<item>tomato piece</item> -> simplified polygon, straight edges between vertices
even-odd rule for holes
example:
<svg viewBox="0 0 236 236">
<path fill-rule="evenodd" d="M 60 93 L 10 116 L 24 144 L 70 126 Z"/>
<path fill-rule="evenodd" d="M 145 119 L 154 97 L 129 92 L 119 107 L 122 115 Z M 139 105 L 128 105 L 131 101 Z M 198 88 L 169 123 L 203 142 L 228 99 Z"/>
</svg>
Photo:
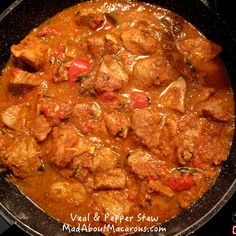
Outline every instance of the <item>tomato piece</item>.
<svg viewBox="0 0 236 236">
<path fill-rule="evenodd" d="M 132 91 L 130 96 L 131 100 L 130 104 L 131 108 L 135 109 L 138 108 L 144 108 L 149 106 L 150 102 L 150 97 L 144 92 L 138 92 L 134 91 L 133 93 Z"/>
<path fill-rule="evenodd" d="M 116 98 L 116 94 L 114 92 L 110 91 L 111 92 L 105 92 L 100 95 L 99 94 L 99 99 L 104 102 L 111 102 L 115 100 Z"/>
<path fill-rule="evenodd" d="M 193 178 L 191 178 L 188 174 L 185 174 L 181 175 L 181 176 L 177 178 L 178 177 L 170 177 L 168 180 L 168 188 L 169 186 L 172 190 L 177 191 L 181 191 L 189 189 L 189 188 L 195 184 L 195 182 Z"/>
<path fill-rule="evenodd" d="M 40 107 L 40 111 L 44 114 L 46 118 L 48 118 L 52 119 L 56 121 L 64 120 L 69 114 L 70 110 L 70 106 L 67 104 L 60 101 L 54 101 L 50 99 L 45 98 L 41 98 L 39 101 Z"/>
<path fill-rule="evenodd" d="M 83 59 L 76 58 L 71 61 L 71 64 L 69 68 L 68 75 L 69 81 L 71 84 L 75 83 L 77 77 L 80 75 L 90 72 L 91 68 L 91 67 L 88 61 Z"/>
</svg>

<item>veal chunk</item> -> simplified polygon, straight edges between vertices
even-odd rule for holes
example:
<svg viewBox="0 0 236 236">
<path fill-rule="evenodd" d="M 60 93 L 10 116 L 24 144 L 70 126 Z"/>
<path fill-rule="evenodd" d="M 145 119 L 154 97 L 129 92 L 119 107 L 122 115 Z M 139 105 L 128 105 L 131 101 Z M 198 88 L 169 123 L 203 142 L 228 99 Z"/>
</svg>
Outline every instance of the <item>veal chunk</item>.
<svg viewBox="0 0 236 236">
<path fill-rule="evenodd" d="M 178 42 L 178 46 L 181 53 L 182 53 L 187 56 L 186 57 L 195 62 L 207 62 L 211 60 L 217 56 L 222 50 L 221 46 L 218 45 L 202 36 L 199 36 L 199 37 L 181 40 Z"/>
<path fill-rule="evenodd" d="M 18 45 L 14 45 L 11 47 L 11 51 L 15 58 L 22 60 L 22 61 L 30 66 L 36 70 L 40 70 L 44 64 L 48 62 L 49 57 L 48 50 L 48 46 L 43 43 L 40 39 L 30 36 L 32 37 L 28 37 L 20 42 Z"/>
<path fill-rule="evenodd" d="M 97 150 L 93 159 L 91 169 L 93 172 L 97 172 L 99 171 L 104 172 L 109 170 L 114 169 L 118 166 L 118 155 L 109 148 L 103 148 L 98 150 Z"/>
<path fill-rule="evenodd" d="M 148 153 L 144 151 L 141 150 L 137 150 L 139 151 L 136 151 L 128 157 L 127 161 L 127 165 L 131 168 L 131 171 L 138 175 L 141 179 L 149 177 L 154 178 L 154 179 L 159 177 L 162 173 L 162 168 L 163 162 L 159 161 L 158 161 L 155 159 Z"/>
<path fill-rule="evenodd" d="M 120 112 L 117 111 L 113 112 L 113 113 L 105 115 L 105 118 L 106 126 L 110 134 L 115 137 L 120 136 L 118 137 L 126 138 L 130 127 L 130 122 L 128 117 L 124 114 Z"/>
<path fill-rule="evenodd" d="M 78 11 L 76 15 L 76 19 L 75 20 L 78 26 L 83 26 L 91 28 L 92 30 L 96 30 L 97 29 L 103 25 L 104 19 L 103 15 L 99 13 L 91 13 Z"/>
<path fill-rule="evenodd" d="M 110 55 L 105 55 L 107 56 L 104 56 L 103 60 L 99 68 L 97 73 L 97 77 L 95 83 L 95 88 L 97 92 L 101 92 L 118 90 L 122 88 L 125 83 L 128 82 L 129 78 L 127 74 L 119 63 L 114 57 Z"/>
<path fill-rule="evenodd" d="M 30 127 L 30 131 L 31 135 L 33 135 L 37 140 L 42 141 L 46 139 L 48 134 L 49 134 L 51 130 L 51 126 L 50 125 L 46 119 L 43 115 L 38 115 L 33 121 Z"/>
<path fill-rule="evenodd" d="M 39 148 L 37 144 L 34 139 L 30 136 L 27 136 L 19 140 L 17 140 L 11 143 L 7 148 L 6 153 L 4 159 L 5 164 L 8 168 L 12 170 L 15 176 L 24 178 L 25 177 L 29 176 L 34 171 L 38 169 L 42 164 L 39 157 L 40 157 L 40 153 Z"/>
<path fill-rule="evenodd" d="M 161 133 L 160 130 L 164 124 L 164 117 L 159 113 L 151 111 L 153 110 L 143 109 L 139 109 L 134 112 L 132 118 L 132 128 L 135 134 L 140 140 L 142 144 L 150 148 L 157 148 L 160 143 L 160 137 Z"/>
<path fill-rule="evenodd" d="M 157 40 L 148 33 L 147 31 L 133 28 L 134 29 L 132 29 L 125 31 L 121 34 L 121 38 L 124 46 L 126 50 L 133 54 L 138 55 L 147 55 L 155 53 L 157 49 Z"/>
<path fill-rule="evenodd" d="M 94 177 L 95 184 L 95 188 L 98 189 L 124 189 L 126 185 L 126 176 L 124 172 L 120 168 L 116 168 L 116 169 L 109 170 L 105 172 L 102 172 L 95 174 L 95 179 Z"/>
<path fill-rule="evenodd" d="M 186 82 L 184 78 L 181 78 L 179 79 L 168 86 L 162 93 L 160 97 L 160 104 L 161 104 L 174 110 L 176 110 L 182 113 L 186 112 L 185 111 L 185 97 L 187 89 L 187 87 Z"/>
<path fill-rule="evenodd" d="M 106 54 L 117 54 L 120 49 L 120 42 L 118 38 L 118 35 L 112 34 L 106 34 L 105 37 L 102 31 L 100 32 L 96 32 L 96 33 L 89 36 L 87 40 L 87 44 L 88 50 L 95 59 L 99 59 L 100 58 Z"/>
<path fill-rule="evenodd" d="M 26 120 L 28 120 L 28 116 L 31 114 L 30 111 L 30 106 L 27 106 L 27 104 L 17 104 L 19 105 L 14 105 L 7 108 L 2 114 L 2 120 L 5 125 L 10 128 L 16 130 L 22 129 L 25 125 Z"/>
<path fill-rule="evenodd" d="M 38 75 L 24 71 L 20 69 L 15 69 L 13 73 L 13 75 L 9 81 L 8 88 L 11 93 L 15 95 L 20 95 L 24 94 L 28 91 L 40 84 L 42 81 Z"/>
<path fill-rule="evenodd" d="M 73 126 L 69 124 L 63 124 L 59 126 L 54 128 L 53 127 L 52 136 L 52 146 L 49 158 L 49 161 L 57 166 L 57 167 L 62 168 L 66 167 L 73 159 L 75 157 L 85 152 L 89 149 L 89 144 L 78 134 Z"/>
<path fill-rule="evenodd" d="M 167 85 L 175 80 L 180 76 L 178 72 L 174 69 L 169 60 L 165 59 L 166 58 L 162 55 L 158 56 L 149 57 L 144 59 L 138 60 L 138 61 L 134 66 L 133 71 L 134 79 L 134 83 L 138 82 L 137 83 L 137 87 L 138 86 L 142 88 L 148 88 L 152 86 L 160 86 Z"/>
<path fill-rule="evenodd" d="M 227 110 L 227 106 L 223 101 L 213 97 L 202 103 L 201 104 L 199 111 L 201 115 L 213 121 L 224 122 L 229 122 L 232 120 L 232 116 Z"/>
</svg>

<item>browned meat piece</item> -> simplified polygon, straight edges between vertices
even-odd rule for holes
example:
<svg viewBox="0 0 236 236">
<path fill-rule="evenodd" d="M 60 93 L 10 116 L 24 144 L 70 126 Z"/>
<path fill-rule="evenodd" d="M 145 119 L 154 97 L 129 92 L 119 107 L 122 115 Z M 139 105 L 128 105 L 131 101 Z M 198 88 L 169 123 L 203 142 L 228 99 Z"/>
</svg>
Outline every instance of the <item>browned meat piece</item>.
<svg viewBox="0 0 236 236">
<path fill-rule="evenodd" d="M 130 122 L 128 117 L 124 114 L 120 112 L 117 111 L 113 112 L 113 113 L 105 115 L 105 118 L 106 126 L 108 130 L 111 135 L 116 137 L 118 136 L 124 138 L 126 138 L 128 134 L 128 131 L 130 126 Z"/>
<path fill-rule="evenodd" d="M 118 163 L 118 159 L 117 161 L 118 155 L 109 148 L 103 148 L 98 150 L 97 150 L 93 159 L 92 164 L 92 168 L 91 166 L 92 171 L 106 171 L 117 168 Z"/>
<path fill-rule="evenodd" d="M 75 157 L 89 150 L 90 146 L 82 137 L 78 134 L 73 126 L 68 124 L 63 124 L 59 126 L 54 128 L 53 127 L 52 136 L 52 149 L 50 153 L 49 160 L 49 161 L 57 166 L 57 167 L 62 168 L 66 167 L 72 160 Z"/>
<path fill-rule="evenodd" d="M 157 49 L 157 40 L 148 33 L 147 31 L 133 28 L 133 29 L 128 30 L 123 32 L 121 35 L 122 40 L 125 48 L 127 50 L 131 53 L 137 55 L 146 55 L 155 53 Z"/>
<path fill-rule="evenodd" d="M 105 20 L 102 14 L 98 13 L 93 13 L 81 12 L 77 12 L 76 17 L 76 22 L 78 25 L 79 26 L 85 26 L 90 28 L 94 30 L 95 30 L 102 26 Z"/>
<path fill-rule="evenodd" d="M 126 185 L 126 176 L 122 169 L 119 168 L 115 169 L 109 170 L 105 172 L 96 173 L 94 178 L 95 184 L 95 188 L 98 189 L 124 189 Z"/>
<path fill-rule="evenodd" d="M 180 78 L 165 89 L 162 93 L 159 100 L 160 104 L 161 104 L 174 110 L 176 110 L 182 113 L 186 112 L 185 111 L 185 98 L 187 87 L 185 80 L 186 79 Z"/>
<path fill-rule="evenodd" d="M 40 77 L 35 74 L 24 71 L 20 69 L 15 69 L 12 77 L 9 81 L 8 87 L 9 91 L 15 95 L 20 95 L 25 94 L 25 93 L 41 83 L 42 82 L 42 78 L 41 80 Z"/>
<path fill-rule="evenodd" d="M 12 129 L 21 129 L 25 124 L 28 114 L 30 110 L 30 107 L 24 104 L 20 104 L 18 105 L 14 105 L 6 109 L 2 114 L 2 120 L 5 125 Z"/>
<path fill-rule="evenodd" d="M 98 59 L 105 55 L 106 54 L 117 54 L 120 49 L 120 43 L 118 37 L 118 36 L 111 34 L 107 34 L 104 36 L 103 32 L 97 32 L 96 34 L 92 34 L 92 35 L 88 37 L 87 42 L 88 49 L 91 54 L 94 58 Z"/>
<path fill-rule="evenodd" d="M 30 130 L 31 135 L 33 135 L 37 140 L 42 141 L 46 139 L 48 134 L 50 133 L 51 129 L 51 128 L 50 124 L 49 124 L 44 116 L 40 115 L 41 116 L 37 116 L 35 120 L 34 119 L 31 125 Z"/>
<path fill-rule="evenodd" d="M 144 151 L 138 150 L 129 156 L 127 160 L 127 165 L 131 168 L 132 172 L 133 172 L 139 176 L 139 178 L 144 179 L 142 178 L 149 177 L 156 178 L 161 175 L 163 170 L 161 170 L 164 162 L 158 161 L 151 156 L 151 155 Z"/>
<path fill-rule="evenodd" d="M 110 217 L 113 216 L 119 217 L 121 216 L 128 215 L 130 210 L 131 210 L 132 203 L 131 202 L 127 200 L 129 194 L 125 191 L 100 191 L 102 192 L 94 193 L 93 198 L 95 203 L 95 207 L 96 213 L 97 211 L 100 216 L 102 216 L 104 222 L 108 222 L 107 218 L 104 218 L 104 214 L 108 213 Z"/>
<path fill-rule="evenodd" d="M 58 124 L 59 122 L 68 118 L 71 111 L 71 108 L 69 104 L 56 99 L 45 97 L 43 97 L 39 99 L 39 109 L 49 121 L 51 121 L 54 123 Z"/>
<path fill-rule="evenodd" d="M 160 181 L 156 180 L 150 180 L 149 182 L 149 186 L 153 191 L 158 192 L 168 197 L 172 198 L 174 196 L 174 192 L 167 186 L 161 183 Z"/>
<path fill-rule="evenodd" d="M 222 48 L 218 45 L 207 39 L 201 36 L 198 37 L 189 39 L 180 40 L 178 43 L 178 45 L 180 52 L 184 54 L 188 58 L 194 62 L 207 62 L 211 60 L 217 56 L 222 50 Z"/>
<path fill-rule="evenodd" d="M 87 197 L 86 192 L 83 186 L 79 183 L 59 182 L 55 182 L 57 183 L 52 184 L 47 194 L 47 196 L 55 201 L 59 201 L 71 203 L 78 205 L 82 204 L 86 199 Z"/>
<path fill-rule="evenodd" d="M 232 121 L 232 116 L 228 111 L 227 106 L 223 101 L 213 97 L 208 100 L 202 103 L 199 110 L 200 114 L 205 117 L 213 121 L 222 122 L 228 122 Z"/>
<path fill-rule="evenodd" d="M 154 85 L 159 86 L 167 85 L 178 78 L 180 77 L 179 72 L 176 71 L 167 59 L 162 55 L 160 56 L 151 57 L 139 60 L 138 61 L 134 66 L 133 70 L 134 82 L 135 83 L 139 86 L 146 88 L 150 87 Z"/>
<path fill-rule="evenodd" d="M 49 61 L 48 46 L 44 44 L 41 40 L 35 37 L 28 37 L 23 40 L 17 45 L 13 45 L 11 48 L 11 51 L 14 56 L 15 57 L 21 60 L 25 63 L 37 70 L 41 69 L 43 65 Z"/>
<path fill-rule="evenodd" d="M 109 55 L 105 55 L 107 56 L 104 56 L 103 60 L 98 70 L 97 77 L 95 83 L 95 87 L 96 91 L 101 92 L 118 90 L 122 88 L 125 83 L 128 82 L 129 78 L 127 74 L 123 69 L 116 59 Z"/>
<path fill-rule="evenodd" d="M 132 123 L 132 129 L 133 129 L 136 136 L 140 139 L 141 143 L 145 145 L 150 148 L 157 148 L 160 142 L 160 134 L 161 136 L 160 130 L 161 128 L 164 124 L 164 117 L 160 114 L 151 110 L 145 109 L 138 109 L 140 110 L 136 110 L 133 114 L 132 119 L 131 125 Z"/>
<path fill-rule="evenodd" d="M 13 171 L 14 175 L 18 177 L 22 177 L 23 178 L 29 176 L 34 171 L 38 169 L 42 164 L 40 160 L 40 153 L 39 148 L 37 144 L 34 139 L 30 136 L 27 136 L 19 140 L 17 140 L 11 143 L 7 148 L 4 158 L 4 165 Z"/>
</svg>

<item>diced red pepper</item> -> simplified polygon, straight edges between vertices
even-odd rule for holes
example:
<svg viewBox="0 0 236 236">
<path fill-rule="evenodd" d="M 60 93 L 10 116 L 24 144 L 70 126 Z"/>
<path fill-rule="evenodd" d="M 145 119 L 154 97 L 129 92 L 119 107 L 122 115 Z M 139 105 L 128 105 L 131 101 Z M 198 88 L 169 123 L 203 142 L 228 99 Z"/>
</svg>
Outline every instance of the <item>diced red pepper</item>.
<svg viewBox="0 0 236 236">
<path fill-rule="evenodd" d="M 149 106 L 150 102 L 150 97 L 144 92 L 138 92 L 134 91 L 132 92 L 131 92 L 130 96 L 131 100 L 130 105 L 132 109 L 140 108 L 144 108 Z"/>
<path fill-rule="evenodd" d="M 76 82 L 76 78 L 80 75 L 85 74 L 91 71 L 91 67 L 88 61 L 83 59 L 76 58 L 71 61 L 71 64 L 69 68 L 68 76 L 70 84 L 72 84 L 72 85 Z"/>
<path fill-rule="evenodd" d="M 40 107 L 40 111 L 44 114 L 46 118 L 50 118 L 56 121 L 65 120 L 63 119 L 67 118 L 70 112 L 70 106 L 67 104 L 63 102 L 59 101 L 53 101 L 52 99 L 42 98 L 39 101 Z"/>
<path fill-rule="evenodd" d="M 168 188 L 169 186 L 172 190 L 177 191 L 181 191 L 186 190 L 191 188 L 195 183 L 194 179 L 189 176 L 189 175 L 185 173 L 186 174 L 184 174 L 179 177 L 170 177 L 168 180 Z"/>
<path fill-rule="evenodd" d="M 22 70 L 20 69 L 15 67 L 14 69 L 13 67 L 12 74 L 14 76 L 15 76 Z"/>
<path fill-rule="evenodd" d="M 110 91 L 111 92 L 105 92 L 98 96 L 100 97 L 98 97 L 101 101 L 106 102 L 111 102 L 115 100 L 116 98 L 116 94 L 114 92 Z"/>
</svg>

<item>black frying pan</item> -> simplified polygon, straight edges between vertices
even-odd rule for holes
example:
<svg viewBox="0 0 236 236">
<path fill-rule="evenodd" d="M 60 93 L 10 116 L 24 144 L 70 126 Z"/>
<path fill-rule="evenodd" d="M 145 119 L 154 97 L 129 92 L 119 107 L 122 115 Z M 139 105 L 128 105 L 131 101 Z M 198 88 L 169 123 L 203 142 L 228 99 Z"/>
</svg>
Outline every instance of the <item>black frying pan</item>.
<svg viewBox="0 0 236 236">
<path fill-rule="evenodd" d="M 158 235 L 187 235 L 199 228 L 213 216 L 230 198 L 236 189 L 236 134 L 234 137 L 229 157 L 222 169 L 221 173 L 214 186 L 198 201 L 190 208 L 186 210 L 181 214 L 165 223 L 161 226 L 166 228 L 166 233 Z M 3 69 L 10 55 L 10 45 L 17 43 L 35 27 L 48 18 L 67 7 L 68 7 L 80 1 L 76 0 L 17 0 L 4 14 L 0 16 L 0 71 Z M 213 13 L 198 0 L 158 0 L 154 1 L 150 0 L 148 2 L 162 6 L 175 12 L 183 17 L 200 29 L 200 31 L 210 39 L 221 45 L 223 49 L 222 57 L 229 73 L 232 87 L 235 94 L 236 86 L 236 42 L 228 29 Z M 31 202 L 30 200 L 20 193 L 18 189 L 4 179 L 5 173 L 0 173 L 0 210 L 18 226 L 30 234 L 35 235 L 67 235 L 67 232 L 62 232 L 62 224 L 50 217 Z"/>
</svg>

